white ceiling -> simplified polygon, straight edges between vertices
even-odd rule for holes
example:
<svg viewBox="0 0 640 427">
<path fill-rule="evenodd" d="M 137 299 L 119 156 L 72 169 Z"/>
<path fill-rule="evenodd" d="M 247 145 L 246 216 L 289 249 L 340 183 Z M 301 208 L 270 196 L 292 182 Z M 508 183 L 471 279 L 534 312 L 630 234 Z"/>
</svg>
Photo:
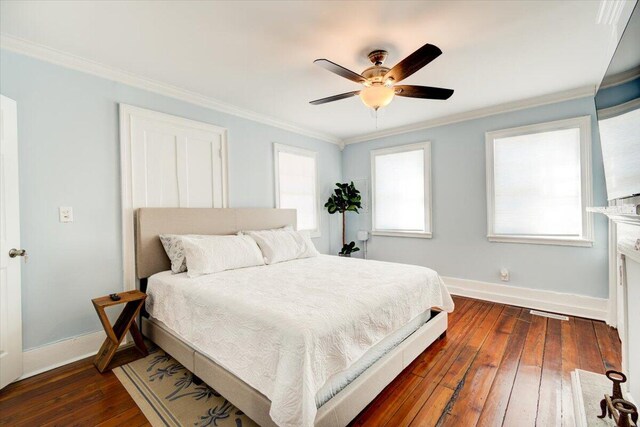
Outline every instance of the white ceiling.
<svg viewBox="0 0 640 427">
<path fill-rule="evenodd" d="M 245 109 L 308 129 L 343 139 L 487 107 L 600 83 L 612 55 L 619 22 L 598 22 L 601 1 L 575 1 L 325 2 L 159 2 L 47 1 L 17 2 L 3 0 L 0 4 L 0 30 L 3 35 L 23 39 L 143 77 L 173 85 Z M 327 58 L 359 73 L 369 65 L 366 55 L 372 49 L 384 48 L 390 52 L 386 66 L 394 64 L 427 42 L 437 45 L 445 53 L 403 82 L 407 84 L 438 86 L 456 89 L 449 101 L 422 100 L 397 97 L 386 109 L 376 128 L 375 120 L 357 97 L 319 106 L 307 104 L 310 100 L 358 89 L 358 85 L 312 64 L 315 58 Z"/>
</svg>

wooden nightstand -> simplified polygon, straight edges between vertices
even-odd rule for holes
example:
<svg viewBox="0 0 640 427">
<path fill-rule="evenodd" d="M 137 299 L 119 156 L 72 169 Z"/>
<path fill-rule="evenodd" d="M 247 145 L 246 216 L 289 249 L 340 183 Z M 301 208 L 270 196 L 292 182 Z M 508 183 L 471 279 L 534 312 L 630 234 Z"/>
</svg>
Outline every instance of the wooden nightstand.
<svg viewBox="0 0 640 427">
<path fill-rule="evenodd" d="M 134 340 L 135 346 L 139 352 L 143 357 L 147 355 L 148 351 L 144 343 L 143 338 L 135 320 L 143 305 L 147 295 L 139 290 L 125 292 L 119 293 L 120 300 L 114 301 L 108 296 L 93 299 L 92 302 L 107 335 L 107 337 L 101 347 L 94 360 L 94 364 L 101 373 L 117 366 L 110 366 L 111 361 L 124 337 L 130 332 Z M 126 304 L 113 327 L 111 325 L 105 312 L 105 308 L 119 304 Z"/>
</svg>

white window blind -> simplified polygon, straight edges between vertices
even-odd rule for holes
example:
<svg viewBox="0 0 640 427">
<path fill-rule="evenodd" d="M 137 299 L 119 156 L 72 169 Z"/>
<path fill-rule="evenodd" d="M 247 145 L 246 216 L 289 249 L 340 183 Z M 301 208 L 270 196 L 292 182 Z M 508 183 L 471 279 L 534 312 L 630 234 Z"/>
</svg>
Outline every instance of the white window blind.
<svg viewBox="0 0 640 427">
<path fill-rule="evenodd" d="M 318 205 L 317 192 L 317 176 L 316 153 L 275 143 L 274 147 L 276 171 L 276 207 L 281 208 L 292 208 L 297 210 L 297 223 L 298 229 L 311 231 L 313 236 L 319 235 Z"/>
<path fill-rule="evenodd" d="M 584 197 L 590 184 L 582 170 L 585 160 L 583 156 L 583 144 L 588 138 L 583 134 L 584 120 L 578 123 L 564 121 L 525 127 L 521 132 L 511 130 L 488 133 L 487 141 L 488 157 L 487 161 L 489 216 L 489 237 L 523 237 L 537 239 L 583 240 L 588 233 Z"/>
<path fill-rule="evenodd" d="M 424 234 L 430 234 L 429 172 L 429 143 L 423 143 L 406 146 L 372 151 L 373 209 L 373 232 L 390 232 Z"/>
</svg>

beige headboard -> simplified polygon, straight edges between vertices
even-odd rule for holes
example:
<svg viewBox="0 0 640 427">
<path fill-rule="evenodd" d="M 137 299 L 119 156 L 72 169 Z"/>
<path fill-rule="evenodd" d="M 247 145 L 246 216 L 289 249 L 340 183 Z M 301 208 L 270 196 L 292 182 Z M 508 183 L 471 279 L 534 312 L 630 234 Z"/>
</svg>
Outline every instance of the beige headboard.
<svg viewBox="0 0 640 427">
<path fill-rule="evenodd" d="M 136 278 L 146 278 L 156 273 L 170 269 L 170 262 L 163 248 L 158 235 L 163 234 L 205 234 L 218 235 L 233 234 L 243 230 L 253 230 L 277 228 L 289 225 L 296 228 L 296 209 L 250 208 L 141 208 L 136 211 L 136 239 L 135 243 L 136 253 Z"/>
</svg>

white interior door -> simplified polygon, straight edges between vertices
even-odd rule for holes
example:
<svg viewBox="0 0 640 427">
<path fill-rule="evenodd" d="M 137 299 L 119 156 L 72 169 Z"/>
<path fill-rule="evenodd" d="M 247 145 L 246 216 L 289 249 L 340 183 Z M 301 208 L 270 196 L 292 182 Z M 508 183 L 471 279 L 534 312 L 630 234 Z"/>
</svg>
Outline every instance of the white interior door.
<svg viewBox="0 0 640 427">
<path fill-rule="evenodd" d="M 125 289 L 135 289 L 134 248 L 134 210 L 143 207 L 197 207 L 218 208 L 227 207 L 227 174 L 226 129 L 209 124 L 126 105 L 120 105 L 120 119 L 122 166 L 123 225 Z"/>
<path fill-rule="evenodd" d="M 15 101 L 0 95 L 1 100 L 0 115 L 0 247 L 0 388 L 2 388 L 22 375 L 22 336 L 20 262 L 25 254 L 20 248 L 20 235 L 19 212 L 17 123 L 17 110 Z"/>
</svg>

